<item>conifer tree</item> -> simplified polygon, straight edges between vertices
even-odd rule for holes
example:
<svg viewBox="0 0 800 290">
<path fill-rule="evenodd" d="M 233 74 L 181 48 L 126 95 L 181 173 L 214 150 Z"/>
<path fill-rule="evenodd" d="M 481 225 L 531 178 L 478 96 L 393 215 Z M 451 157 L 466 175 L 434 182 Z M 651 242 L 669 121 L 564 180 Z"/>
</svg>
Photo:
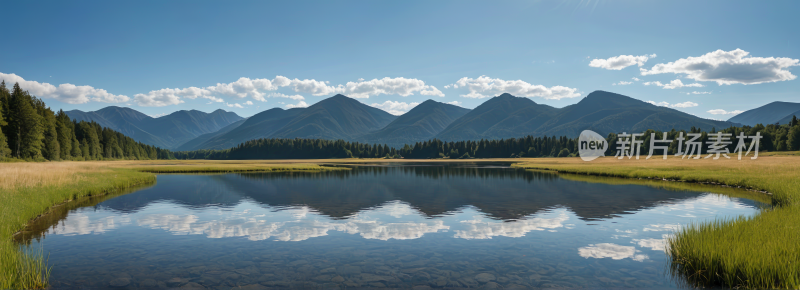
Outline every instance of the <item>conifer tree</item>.
<svg viewBox="0 0 800 290">
<path fill-rule="evenodd" d="M 11 129 L 7 136 L 12 150 L 12 154 L 19 158 L 25 158 L 36 159 L 41 157 L 42 141 L 44 137 L 41 118 L 34 107 L 33 99 L 28 93 L 21 90 L 18 83 L 16 83 L 11 93 L 11 103 L 9 111 L 11 112 L 9 126 Z"/>
<path fill-rule="evenodd" d="M 7 124 L 3 116 L 3 110 L 0 110 L 0 160 L 2 160 L 10 156 L 11 151 L 9 148 L 7 144 L 7 139 L 5 135 L 2 130 L 2 128 L 6 126 Z M 1 108 L 4 104 L 6 100 L 1 97 L 0 98 L 0 106 Z"/>
</svg>

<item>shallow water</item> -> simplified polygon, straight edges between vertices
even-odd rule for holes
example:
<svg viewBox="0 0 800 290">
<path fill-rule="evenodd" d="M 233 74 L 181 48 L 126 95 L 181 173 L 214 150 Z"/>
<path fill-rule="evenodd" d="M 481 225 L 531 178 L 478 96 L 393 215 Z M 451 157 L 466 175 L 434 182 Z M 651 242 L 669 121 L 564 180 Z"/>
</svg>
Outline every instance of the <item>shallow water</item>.
<svg viewBox="0 0 800 290">
<path fill-rule="evenodd" d="M 302 288 L 434 288 L 527 288 L 534 287 L 627 288 L 676 288 L 676 283 L 666 276 L 663 238 L 682 224 L 720 217 L 756 214 L 760 203 L 706 192 L 665 190 L 641 185 L 614 185 L 567 180 L 553 174 L 490 166 L 364 166 L 341 172 L 202 175 L 159 175 L 155 186 L 102 201 L 93 206 L 72 210 L 61 220 L 49 226 L 32 244 L 49 252 L 54 288 L 149 288 L 166 287 L 223 289 Z"/>
</svg>

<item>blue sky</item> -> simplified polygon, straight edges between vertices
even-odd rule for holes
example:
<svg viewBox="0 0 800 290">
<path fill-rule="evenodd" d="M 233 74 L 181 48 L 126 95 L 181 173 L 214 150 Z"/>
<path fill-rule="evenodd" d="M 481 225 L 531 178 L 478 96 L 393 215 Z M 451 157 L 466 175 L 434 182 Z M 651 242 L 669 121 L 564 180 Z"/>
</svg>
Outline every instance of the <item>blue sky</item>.
<svg viewBox="0 0 800 290">
<path fill-rule="evenodd" d="M 800 102 L 800 81 L 796 78 L 800 56 L 799 19 L 800 1 L 608 1 L 584 0 L 580 1 L 286 1 L 243 1 L 227 2 L 181 1 L 154 2 L 134 1 L 73 2 L 15 1 L 4 3 L 5 42 L 0 51 L 0 77 L 10 82 L 24 80 L 23 86 L 55 109 L 92 111 L 111 105 L 126 106 L 154 116 L 192 108 L 208 112 L 222 108 L 246 117 L 270 108 L 309 105 L 338 93 L 358 97 L 359 101 L 400 114 L 426 98 L 472 108 L 503 91 L 556 107 L 572 105 L 594 90 L 608 90 L 708 118 L 729 119 L 734 111 L 751 109 L 775 101 Z"/>
</svg>

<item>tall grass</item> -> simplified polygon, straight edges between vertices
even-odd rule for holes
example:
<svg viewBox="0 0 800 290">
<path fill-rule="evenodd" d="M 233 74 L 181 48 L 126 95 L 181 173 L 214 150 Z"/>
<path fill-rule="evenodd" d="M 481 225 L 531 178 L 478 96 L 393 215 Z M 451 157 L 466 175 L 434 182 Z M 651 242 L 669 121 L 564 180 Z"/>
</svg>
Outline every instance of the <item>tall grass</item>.
<svg viewBox="0 0 800 290">
<path fill-rule="evenodd" d="M 513 165 L 517 167 L 581 174 L 644 179 L 655 179 L 727 185 L 772 193 L 773 209 L 764 209 L 757 216 L 715 220 L 708 222 L 691 224 L 683 227 L 668 240 L 667 254 L 671 261 L 671 273 L 690 286 L 706 287 L 717 286 L 758 289 L 769 288 L 800 288 L 800 157 L 793 155 L 760 156 L 757 160 L 682 160 L 677 158 L 650 160 L 621 160 L 609 158 L 601 158 L 591 162 L 584 162 L 577 158 L 567 158 L 532 160 Z"/>
<path fill-rule="evenodd" d="M 32 220 L 48 212 L 55 205 L 89 196 L 98 196 L 113 193 L 120 193 L 135 186 L 155 183 L 156 177 L 152 172 L 228 172 L 251 171 L 316 170 L 334 170 L 314 164 L 276 164 L 253 161 L 247 162 L 167 161 L 125 161 L 99 162 L 52 162 L 30 163 L 0 163 L 0 289 L 33 289 L 46 288 L 48 284 L 49 272 L 45 255 L 42 251 L 18 245 L 11 240 L 14 234 L 22 229 Z"/>
</svg>

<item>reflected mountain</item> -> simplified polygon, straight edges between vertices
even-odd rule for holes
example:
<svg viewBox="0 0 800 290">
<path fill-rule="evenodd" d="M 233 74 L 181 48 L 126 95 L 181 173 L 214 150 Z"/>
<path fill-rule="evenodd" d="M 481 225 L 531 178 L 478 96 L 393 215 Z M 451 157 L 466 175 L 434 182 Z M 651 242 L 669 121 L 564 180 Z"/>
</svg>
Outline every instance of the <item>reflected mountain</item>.
<svg viewBox="0 0 800 290">
<path fill-rule="evenodd" d="M 157 189 L 148 189 L 102 202 L 100 206 L 123 212 L 135 212 L 155 202 L 168 201 L 192 208 L 235 206 L 246 199 L 273 208 L 287 208 L 301 205 L 335 219 L 345 219 L 361 211 L 399 200 L 410 205 L 429 218 L 445 215 L 468 206 L 473 206 L 491 218 L 502 220 L 517 220 L 541 211 L 563 206 L 585 221 L 606 219 L 698 196 L 700 192 L 688 191 L 672 191 L 639 185 L 612 185 L 565 180 L 551 173 L 502 168 L 471 166 L 359 166 L 347 171 L 312 173 L 255 173 L 202 176 L 198 175 L 159 175 Z"/>
</svg>

